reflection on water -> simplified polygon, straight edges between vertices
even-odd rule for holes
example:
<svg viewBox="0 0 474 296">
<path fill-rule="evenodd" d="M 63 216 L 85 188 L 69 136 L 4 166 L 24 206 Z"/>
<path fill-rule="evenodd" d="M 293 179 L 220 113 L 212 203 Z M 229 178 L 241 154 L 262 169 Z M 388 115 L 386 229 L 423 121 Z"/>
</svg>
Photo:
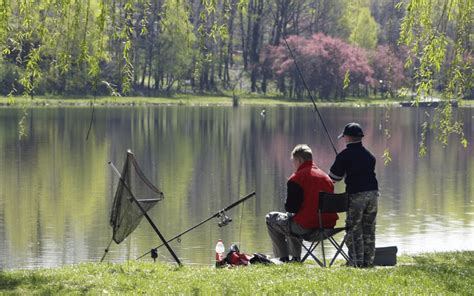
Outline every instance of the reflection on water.
<svg viewBox="0 0 474 296">
<path fill-rule="evenodd" d="M 163 107 L 97 109 L 92 135 L 85 141 L 90 113 L 89 108 L 36 108 L 29 110 L 28 137 L 19 142 L 17 125 L 22 111 L 14 109 L 0 109 L 0 268 L 24 268 L 52 266 L 89 261 L 98 261 L 111 238 L 111 229 L 108 222 L 117 179 L 107 165 L 109 159 L 121 168 L 128 148 L 132 149 L 144 172 L 165 194 L 165 199 L 151 210 L 150 215 L 166 238 L 171 237 L 204 219 L 254 189 L 258 196 L 229 212 L 234 221 L 226 228 L 219 228 L 215 219 L 170 244 L 185 263 L 212 264 L 215 242 L 221 237 L 227 246 L 236 241 L 244 253 L 260 252 L 271 254 L 271 246 L 264 221 L 265 214 L 272 210 L 282 210 L 286 179 L 293 170 L 288 156 L 295 143 L 307 143 L 313 148 L 317 165 L 327 171 L 336 156 L 310 108 L 269 107 L 263 117 L 258 107 Z M 472 143 L 466 150 L 459 147 L 454 136 L 450 145 L 444 148 L 434 139 L 435 135 L 428 135 L 429 154 L 423 159 L 417 158 L 420 124 L 425 121 L 432 109 L 393 108 L 320 108 L 334 138 L 348 121 L 359 121 L 365 129 L 365 143 L 378 158 L 377 175 L 381 190 L 377 223 L 377 246 L 397 245 L 401 253 L 469 249 L 474 247 L 474 162 Z M 115 262 L 135 258 L 161 242 L 144 220 L 137 230 L 120 245 L 113 244 L 106 260 Z M 460 109 L 465 122 L 465 132 L 470 142 L 474 142 L 473 133 L 474 122 L 472 109 Z M 393 162 L 385 167 L 381 156 L 388 146 Z M 160 260 L 172 261 L 164 248 L 159 251 Z M 336 142 L 338 150 L 343 149 L 343 143 Z M 345 190 L 341 183 L 336 189 Z"/>
</svg>

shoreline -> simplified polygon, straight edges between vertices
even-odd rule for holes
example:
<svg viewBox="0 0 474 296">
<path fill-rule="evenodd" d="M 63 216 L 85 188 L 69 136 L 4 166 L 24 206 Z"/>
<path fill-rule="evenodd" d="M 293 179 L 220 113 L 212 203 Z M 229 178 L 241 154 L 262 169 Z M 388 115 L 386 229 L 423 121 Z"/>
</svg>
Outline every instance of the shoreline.
<svg viewBox="0 0 474 296">
<path fill-rule="evenodd" d="M 236 294 L 241 295 L 270 294 L 351 294 L 355 292 L 362 295 L 387 294 L 407 295 L 420 294 L 471 294 L 474 288 L 474 268 L 473 263 L 474 251 L 456 251 L 458 252 L 426 253 L 415 255 L 402 255 L 397 258 L 397 265 L 393 267 L 379 267 L 364 269 L 345 267 L 343 260 L 338 260 L 333 267 L 323 268 L 311 263 L 300 264 L 260 265 L 219 269 L 207 266 L 193 266 L 189 264 L 179 268 L 174 264 L 132 261 L 126 261 L 122 263 L 82 263 L 55 268 L 44 268 L 28 270 L 20 270 L 0 271 L 0 293 L 25 294 L 113 294 L 136 294 L 159 295 L 165 294 L 208 295 Z"/>
<path fill-rule="evenodd" d="M 132 96 L 128 97 L 97 97 L 95 100 L 91 97 L 36 97 L 33 99 L 22 97 L 0 97 L 0 107 L 54 107 L 90 107 L 93 105 L 96 107 L 137 107 L 160 106 L 217 106 L 228 107 L 233 106 L 232 97 L 227 96 L 183 95 L 178 95 L 174 97 L 136 97 Z M 344 101 L 328 100 L 316 101 L 317 107 L 374 107 L 378 106 L 401 107 L 401 102 L 406 102 L 407 100 L 384 99 L 378 98 L 348 98 Z M 287 100 L 283 98 L 274 96 L 244 96 L 239 99 L 238 106 L 289 106 L 293 107 L 300 106 L 312 106 L 312 102 L 308 100 L 302 101 Z M 463 100 L 459 103 L 459 107 L 474 107 L 474 100 Z"/>
<path fill-rule="evenodd" d="M 170 254 L 167 262 L 159 260 L 155 262 L 151 261 L 148 256 L 143 259 L 134 259 L 124 260 L 120 262 L 103 260 L 105 262 L 94 261 L 88 260 L 88 261 L 40 267 L 41 266 L 31 267 L 25 267 L 0 269 L 0 273 L 31 272 L 46 270 L 59 270 L 67 268 L 76 267 L 83 265 L 121 265 L 133 263 L 138 265 L 147 264 L 156 264 L 179 268 L 173 259 Z M 389 268 L 395 268 L 413 264 L 413 258 L 446 256 L 455 254 L 474 256 L 474 250 L 461 249 L 463 250 L 437 251 L 433 251 L 414 253 L 401 253 L 398 249 L 396 256 L 396 266 L 376 266 L 372 268 L 361 268 L 357 270 L 373 270 Z M 345 261 L 340 254 L 335 261 L 333 266 L 329 267 L 321 267 L 310 257 L 302 264 L 288 264 L 291 266 L 304 266 L 310 268 L 320 268 L 324 270 L 330 268 L 349 268 L 345 266 Z M 215 265 L 212 262 L 208 264 L 202 263 L 184 262 L 182 267 L 193 268 L 210 268 L 215 269 Z M 274 266 L 274 267 L 287 264 L 276 263 L 276 264 L 267 266 Z M 271 260 L 275 259 L 272 255 L 267 255 Z M 263 266 L 263 264 L 255 264 L 252 266 Z M 327 255 L 326 259 L 330 259 L 331 255 Z M 319 256 L 322 254 L 318 254 L 315 256 Z"/>
</svg>

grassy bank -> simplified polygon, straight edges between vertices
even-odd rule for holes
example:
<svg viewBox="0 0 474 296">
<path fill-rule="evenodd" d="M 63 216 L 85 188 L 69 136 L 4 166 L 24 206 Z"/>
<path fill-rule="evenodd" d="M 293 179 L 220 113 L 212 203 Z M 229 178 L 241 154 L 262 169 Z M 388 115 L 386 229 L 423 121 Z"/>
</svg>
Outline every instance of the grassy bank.
<svg viewBox="0 0 474 296">
<path fill-rule="evenodd" d="M 94 103 L 98 106 L 125 106 L 172 105 L 200 105 L 205 106 L 209 105 L 216 106 L 232 106 L 233 102 L 231 97 L 226 96 L 204 95 L 178 95 L 170 97 L 97 97 Z M 14 102 L 9 102 L 9 98 L 3 97 L 0 100 L 0 105 L 15 105 L 20 106 L 24 104 L 28 104 L 42 106 L 88 106 L 95 100 L 90 97 L 36 97 L 32 99 L 22 97 L 14 98 Z M 269 97 L 248 97 L 239 99 L 239 105 L 285 105 L 306 104 L 309 102 L 300 103 L 283 99 L 282 98 L 267 96 Z"/>
<path fill-rule="evenodd" d="M 373 294 L 453 294 L 472 295 L 474 288 L 474 251 L 467 252 L 454 252 L 400 257 L 398 267 L 379 267 L 371 269 L 357 269 L 338 266 L 325 269 L 308 264 L 290 264 L 274 266 L 256 266 L 228 269 L 217 269 L 209 267 L 185 266 L 181 268 L 166 264 L 132 261 L 121 264 L 98 264 L 90 263 L 53 269 L 24 270 L 0 272 L 0 293 L 9 293 L 28 294 L 32 293 L 49 294 L 67 293 L 80 294 L 86 293 L 95 294 L 207 294 L 241 294 L 245 295 L 294 293 L 301 294 L 327 293 L 332 294 L 356 294 L 360 295 Z"/>
<path fill-rule="evenodd" d="M 233 104 L 232 97 L 224 95 L 177 95 L 170 97 L 97 97 L 94 103 L 98 106 L 136 106 L 169 105 L 229 106 Z M 90 97 L 44 97 L 40 96 L 33 99 L 22 97 L 9 98 L 7 97 L 0 97 L 0 106 L 21 106 L 25 105 L 42 106 L 89 106 L 94 99 Z M 310 105 L 311 101 L 299 101 L 289 100 L 280 96 L 274 95 L 260 96 L 262 95 L 241 95 L 238 101 L 239 105 L 259 105 L 263 106 L 280 105 L 287 106 Z M 329 100 L 317 101 L 317 106 L 352 106 L 356 107 L 363 106 L 378 106 L 393 105 L 397 106 L 400 100 L 394 99 L 386 100 L 379 98 L 353 98 L 349 97 L 342 101 Z M 466 106 L 474 106 L 474 101 L 465 101 L 461 102 Z"/>
</svg>

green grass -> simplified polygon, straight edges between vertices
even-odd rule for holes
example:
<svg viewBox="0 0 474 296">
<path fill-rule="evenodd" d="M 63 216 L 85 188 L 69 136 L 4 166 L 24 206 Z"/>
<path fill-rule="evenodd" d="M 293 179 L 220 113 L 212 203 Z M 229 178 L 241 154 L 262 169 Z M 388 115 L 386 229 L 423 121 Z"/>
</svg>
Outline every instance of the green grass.
<svg viewBox="0 0 474 296">
<path fill-rule="evenodd" d="M 136 294 L 160 295 L 165 294 L 238 294 L 244 295 L 267 294 L 338 294 L 377 295 L 384 294 L 427 295 L 431 294 L 462 295 L 472 295 L 474 291 L 474 251 L 430 254 L 422 254 L 414 257 L 408 256 L 399 257 L 399 264 L 395 267 L 379 267 L 371 269 L 357 269 L 340 266 L 324 269 L 311 264 L 292 264 L 267 266 L 257 265 L 246 267 L 223 269 L 216 269 L 211 267 L 185 266 L 181 268 L 167 264 L 131 261 L 121 264 L 107 263 L 103 264 L 93 263 L 82 264 L 53 269 L 19 270 L 0 272 L 0 293 L 25 294 Z"/>
<path fill-rule="evenodd" d="M 231 106 L 233 98 L 229 95 L 189 95 L 183 94 L 170 97 L 98 97 L 96 100 L 96 106 L 133 106 L 168 105 Z M 32 100 L 24 97 L 16 97 L 12 98 L 4 97 L 0 97 L 0 106 L 21 106 L 25 105 L 42 106 L 89 106 L 94 99 L 91 97 L 63 97 L 39 96 Z M 289 106 L 303 106 L 312 104 L 309 100 L 301 101 L 290 100 L 278 95 L 266 95 L 247 94 L 239 96 L 239 105 L 249 105 L 274 106 L 278 105 Z M 316 101 L 318 106 L 341 106 L 356 107 L 375 106 L 394 105 L 398 106 L 398 99 L 360 98 L 348 97 L 342 101 L 332 100 Z M 474 106 L 474 100 L 469 101 L 465 100 L 462 103 L 463 106 Z"/>
<path fill-rule="evenodd" d="M 131 96 L 123 97 L 97 97 L 95 103 L 99 106 L 105 106 L 156 105 L 197 105 L 204 106 L 208 105 L 223 106 L 232 106 L 232 97 L 225 95 L 175 95 L 170 97 L 135 97 Z M 50 97 L 40 96 L 33 99 L 22 97 L 16 97 L 12 99 L 5 97 L 0 97 L 0 105 L 15 106 L 21 106 L 25 104 L 39 106 L 89 106 L 94 99 L 91 97 Z M 248 95 L 244 97 L 240 97 L 239 104 L 244 105 L 288 105 L 309 104 L 305 102 L 300 103 L 292 101 L 276 96 L 262 96 Z"/>
</svg>

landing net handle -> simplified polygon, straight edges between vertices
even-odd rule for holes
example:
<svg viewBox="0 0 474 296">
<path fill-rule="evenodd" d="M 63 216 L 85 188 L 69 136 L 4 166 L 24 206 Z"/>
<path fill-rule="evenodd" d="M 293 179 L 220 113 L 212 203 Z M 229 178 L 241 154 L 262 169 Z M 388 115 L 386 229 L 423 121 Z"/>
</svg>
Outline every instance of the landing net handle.
<svg viewBox="0 0 474 296">
<path fill-rule="evenodd" d="M 118 170 L 110 160 L 109 164 L 113 170 L 119 177 L 120 181 L 124 187 L 128 192 L 130 196 L 131 201 L 135 203 L 154 230 L 175 260 L 178 264 L 178 265 L 182 266 L 182 264 L 177 256 L 171 248 L 152 220 L 137 200 L 127 184 Z"/>
</svg>

